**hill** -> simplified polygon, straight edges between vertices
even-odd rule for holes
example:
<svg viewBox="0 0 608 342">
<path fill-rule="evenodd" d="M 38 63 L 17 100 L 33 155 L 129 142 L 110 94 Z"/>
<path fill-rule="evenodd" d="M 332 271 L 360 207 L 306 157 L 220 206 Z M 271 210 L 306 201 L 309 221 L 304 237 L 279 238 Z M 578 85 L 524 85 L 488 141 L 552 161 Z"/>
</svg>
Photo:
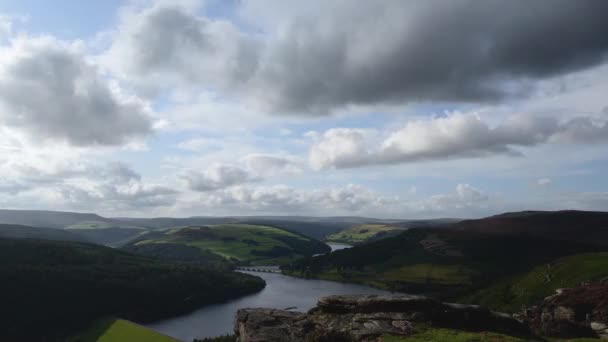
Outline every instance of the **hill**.
<svg viewBox="0 0 608 342">
<path fill-rule="evenodd" d="M 267 226 L 239 224 L 223 224 L 207 226 L 175 228 L 147 233 L 125 246 L 125 250 L 152 255 L 165 259 L 173 259 L 172 254 L 178 252 L 175 246 L 179 246 L 183 253 L 193 253 L 197 249 L 203 261 L 207 261 L 210 254 L 243 264 L 265 265 L 286 263 L 305 256 L 329 252 L 330 248 L 321 242 L 283 229 Z"/>
<path fill-rule="evenodd" d="M 343 243 L 351 245 L 356 245 L 367 242 L 375 241 L 397 235 L 407 229 L 401 227 L 383 224 L 365 224 L 352 227 L 330 235 L 325 238 L 326 241 L 331 242 Z"/>
<path fill-rule="evenodd" d="M 411 293 L 425 293 L 451 299 L 504 278 L 531 271 L 536 266 L 548 263 L 558 258 L 575 254 L 608 250 L 603 241 L 592 241 L 591 236 L 596 239 L 604 233 L 604 213 L 566 212 L 498 216 L 480 220 L 463 221 L 447 228 L 435 229 L 411 229 L 397 236 L 329 254 L 298 261 L 283 267 L 286 273 L 294 275 L 364 283 L 383 288 Z M 510 222 L 510 226 L 505 225 L 484 226 L 483 222 Z M 556 234 L 547 234 L 549 230 Z"/>
<path fill-rule="evenodd" d="M 99 244 L 114 246 L 119 246 L 127 242 L 141 234 L 144 228 L 136 226 L 131 223 L 105 218 L 93 213 L 85 213 L 27 210 L 0 210 L 0 224 L 37 227 L 37 232 L 32 231 L 27 237 L 38 238 L 50 238 L 47 236 L 61 236 L 61 233 L 56 230 L 61 229 L 70 230 L 64 234 L 64 240 L 90 241 Z M 53 228 L 54 232 L 45 233 L 39 230 Z M 81 236 L 80 240 L 74 237 Z M 53 238 L 57 240 L 61 240 L 61 238 Z"/>
<path fill-rule="evenodd" d="M 72 241 L 91 242 L 85 236 L 75 233 L 59 229 L 31 227 L 22 225 L 4 224 L 0 224 L 0 238 L 25 238 L 36 239 L 55 240 Z"/>
<path fill-rule="evenodd" d="M 120 247 L 130 242 L 148 231 L 147 229 L 134 227 L 132 228 L 109 227 L 105 228 L 67 228 L 63 231 L 70 233 L 76 234 L 85 238 L 92 242 L 113 247 Z"/>
<path fill-rule="evenodd" d="M 320 217 L 298 216 L 233 216 L 231 217 L 199 217 L 177 218 L 162 217 L 156 218 L 129 218 L 121 217 L 113 219 L 123 222 L 127 222 L 139 226 L 151 228 L 164 228 L 220 224 L 244 224 L 270 226 L 276 227 L 294 232 L 313 238 L 321 240 L 327 236 L 356 225 L 365 224 L 380 224 L 403 223 L 403 220 L 387 219 L 381 219 L 362 217 Z M 417 221 L 406 221 L 409 222 L 419 222 Z"/>
<path fill-rule="evenodd" d="M 88 221 L 93 222 L 104 222 L 108 223 L 112 221 L 96 214 L 90 213 L 61 212 L 57 211 L 25 210 L 0 210 L 0 223 L 11 224 L 15 224 L 38 227 L 62 228 Z"/>
<path fill-rule="evenodd" d="M 72 335 L 101 317 L 115 316 L 138 322 L 147 322 L 190 311 L 206 304 L 215 303 L 259 291 L 265 284 L 260 278 L 243 274 L 190 265 L 164 263 L 110 248 L 86 243 L 19 239 L 0 239 L 0 300 L 3 308 L 0 312 L 0 318 L 4 327 L 0 332 L 0 341 L 64 341 L 66 336 Z"/>
<path fill-rule="evenodd" d="M 608 212 L 597 212 L 566 210 L 564 211 L 528 211 L 503 214 L 475 220 L 465 220 L 453 225 L 453 229 L 497 235 L 517 235 L 547 238 L 570 241 L 577 241 L 608 246 Z"/>
<path fill-rule="evenodd" d="M 530 271 L 503 279 L 492 285 L 475 291 L 470 294 L 459 299 L 460 302 L 480 304 L 493 309 L 508 312 L 518 312 L 523 308 L 539 302 L 544 298 L 553 294 L 557 289 L 574 287 L 584 282 L 592 282 L 608 277 L 608 253 L 588 253 L 564 257 L 536 267 Z"/>
</svg>

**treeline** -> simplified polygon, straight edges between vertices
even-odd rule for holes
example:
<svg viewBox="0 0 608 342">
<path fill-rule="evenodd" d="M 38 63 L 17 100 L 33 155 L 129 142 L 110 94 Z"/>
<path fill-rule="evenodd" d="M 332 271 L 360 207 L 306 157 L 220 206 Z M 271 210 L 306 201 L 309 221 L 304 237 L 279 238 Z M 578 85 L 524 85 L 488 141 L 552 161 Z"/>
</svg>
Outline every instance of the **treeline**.
<svg viewBox="0 0 608 342">
<path fill-rule="evenodd" d="M 26 240 L 0 239 L 0 302 L 2 306 L 0 317 L 3 327 L 0 331 L 0 341 L 64 341 L 65 337 L 78 331 L 100 317 L 115 316 L 138 322 L 148 322 L 193 310 L 205 304 L 219 302 L 261 290 L 265 286 L 262 279 L 249 275 L 218 270 L 214 268 L 183 264 L 169 264 L 105 247 L 84 243 L 37 240 Z"/>
</svg>

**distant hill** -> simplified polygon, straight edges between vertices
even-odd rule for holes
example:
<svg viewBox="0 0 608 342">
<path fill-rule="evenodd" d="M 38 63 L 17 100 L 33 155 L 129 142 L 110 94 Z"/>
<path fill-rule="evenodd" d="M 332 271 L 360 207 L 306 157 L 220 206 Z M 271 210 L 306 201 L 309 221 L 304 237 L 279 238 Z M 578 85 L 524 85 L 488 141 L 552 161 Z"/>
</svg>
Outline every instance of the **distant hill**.
<svg viewBox="0 0 608 342">
<path fill-rule="evenodd" d="M 69 241 L 92 242 L 87 237 L 74 233 L 60 229 L 46 228 L 32 227 L 20 225 L 8 224 L 0 224 L 0 238 L 27 238 L 34 239 L 57 240 Z"/>
<path fill-rule="evenodd" d="M 280 264 L 295 260 L 300 257 L 329 252 L 330 248 L 320 241 L 295 233 L 275 227 L 243 224 L 221 224 L 216 225 L 176 228 L 150 232 L 141 236 L 134 241 L 122 247 L 126 250 L 175 261 L 175 257 L 195 261 L 197 249 L 201 261 L 209 261 L 209 253 L 238 263 L 263 265 Z"/>
<path fill-rule="evenodd" d="M 605 220 L 607 213 L 566 211 L 558 212 L 528 213 L 501 215 L 479 220 L 469 220 L 439 228 L 431 229 L 414 228 L 393 237 L 324 255 L 297 261 L 282 268 L 289 274 L 307 277 L 316 277 L 334 280 L 365 283 L 383 288 L 411 293 L 423 293 L 441 296 L 451 299 L 480 287 L 487 286 L 501 279 L 530 271 L 537 266 L 547 264 L 558 258 L 581 253 L 608 251 Z"/>
<path fill-rule="evenodd" d="M 351 227 L 330 235 L 325 238 L 326 241 L 331 242 L 343 243 L 351 245 L 356 245 L 395 236 L 403 232 L 406 228 L 385 224 L 364 224 Z"/>
<path fill-rule="evenodd" d="M 246 224 L 272 226 L 288 230 L 313 238 L 321 240 L 327 236 L 356 225 L 365 224 L 378 224 L 403 223 L 403 220 L 391 219 L 381 219 L 362 217 L 329 217 L 295 216 L 232 216 L 230 217 L 199 217 L 177 218 L 162 217 L 156 218 L 133 218 L 119 217 L 113 219 L 123 222 L 128 222 L 138 226 L 152 228 L 164 228 L 189 226 L 237 223 Z"/>
<path fill-rule="evenodd" d="M 342 243 L 353 245 L 363 244 L 395 236 L 408 229 L 417 228 L 423 229 L 432 228 L 439 228 L 452 226 L 454 224 L 461 221 L 457 219 L 433 219 L 429 220 L 416 220 L 398 221 L 390 223 L 367 223 L 355 225 L 326 236 L 324 237 L 324 241 Z M 373 222 L 371 219 L 369 222 Z"/>
<path fill-rule="evenodd" d="M 2 306 L 0 313 L 3 328 L 0 332 L 0 341 L 65 341 L 67 337 L 81 331 L 98 319 L 109 316 L 115 316 L 138 322 L 148 322 L 188 312 L 206 304 L 215 303 L 253 293 L 263 288 L 264 283 L 260 278 L 244 274 L 189 265 L 164 263 L 111 248 L 85 243 L 58 241 L 19 239 L 0 239 L 0 302 Z"/>
<path fill-rule="evenodd" d="M 243 224 L 269 226 L 283 229 L 315 239 L 322 240 L 331 235 L 352 227 L 366 224 L 375 225 L 388 225 L 405 228 L 424 228 L 435 227 L 455 222 L 457 220 L 449 219 L 419 220 L 385 219 L 351 216 L 320 217 L 308 216 L 241 216 L 219 217 L 196 216 L 183 218 L 164 217 L 150 218 L 136 218 L 122 217 L 108 218 L 92 213 L 84 213 L 30 210 L 0 210 L 0 223 L 63 229 L 67 229 L 87 237 L 94 242 L 111 246 L 121 246 L 131 241 L 141 233 L 140 229 L 161 229 L 192 226 L 201 226 L 223 224 Z"/>
<path fill-rule="evenodd" d="M 0 209 L 0 223 L 11 224 L 17 224 L 38 227 L 62 228 L 82 222 L 87 221 L 110 222 L 111 220 L 102 217 L 96 214 L 90 213 L 61 212 L 57 211 L 22 210 L 4 210 Z"/>
</svg>

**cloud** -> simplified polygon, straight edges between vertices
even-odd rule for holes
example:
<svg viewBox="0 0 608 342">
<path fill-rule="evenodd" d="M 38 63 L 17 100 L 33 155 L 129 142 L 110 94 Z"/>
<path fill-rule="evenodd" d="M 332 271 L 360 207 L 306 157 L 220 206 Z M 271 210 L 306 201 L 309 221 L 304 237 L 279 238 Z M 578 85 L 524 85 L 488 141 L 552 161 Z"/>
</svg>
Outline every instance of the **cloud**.
<svg viewBox="0 0 608 342">
<path fill-rule="evenodd" d="M 234 25 L 227 21 L 211 19 L 196 15 L 199 8 L 191 3 L 177 2 L 159 2 L 147 8 L 130 8 L 125 11 L 111 47 L 103 58 L 113 70 L 144 86 L 152 78 L 166 85 L 184 84 L 201 85 L 202 87 L 235 86 L 240 82 L 246 80 L 255 69 L 258 50 L 253 39 L 239 31 Z"/>
<path fill-rule="evenodd" d="M 96 67 L 87 62 L 78 43 L 66 43 L 47 36 L 33 38 L 24 36 L 20 36 L 11 40 L 10 44 L 0 48 L 0 122 L 8 126 L 23 130 L 35 139 L 64 141 L 77 146 L 106 145 L 122 145 L 134 139 L 143 137 L 151 133 L 151 120 L 140 101 L 120 95 L 99 73 Z"/>
<path fill-rule="evenodd" d="M 538 178 L 536 182 L 537 186 L 541 187 L 545 187 L 549 186 L 553 183 L 551 179 L 547 177 L 542 177 L 544 178 Z"/>
<path fill-rule="evenodd" d="M 230 95 L 247 98 L 274 113 L 304 113 L 320 115 L 345 106 L 425 101 L 492 101 L 511 96 L 524 96 L 537 81 L 604 63 L 608 49 L 608 24 L 603 16 L 608 10 L 608 3 L 600 0 L 543 0 L 525 3 L 494 0 L 473 3 L 467 0 L 414 2 L 389 0 L 360 3 L 349 1 L 312 1 L 307 4 L 292 0 L 274 12 L 266 1 L 249 0 L 242 3 L 238 11 L 253 29 L 246 32 L 228 22 L 204 17 L 196 7 L 179 6 L 162 2 L 147 8 L 130 11 L 124 18 L 106 59 L 113 69 L 133 78 L 141 76 L 218 90 Z"/>
<path fill-rule="evenodd" d="M 235 166 L 217 163 L 202 172 L 190 170 L 181 175 L 181 177 L 186 183 L 191 190 L 204 192 L 221 189 L 259 180 L 246 170 L 242 168 Z"/>
<path fill-rule="evenodd" d="M 323 133 L 322 136 L 312 147 L 309 154 L 309 160 L 313 169 L 322 169 L 332 166 L 340 168 L 345 168 L 357 166 L 370 159 L 370 154 L 367 141 L 368 131 L 360 129 L 334 128 Z M 315 134 L 306 134 L 314 138 Z"/>
<path fill-rule="evenodd" d="M 259 154 L 250 154 L 244 158 L 248 168 L 257 175 L 265 177 L 270 176 L 286 174 L 298 174 L 302 172 L 302 168 L 299 163 L 291 158 L 271 155 Z"/>
<path fill-rule="evenodd" d="M 239 212 L 276 213 L 283 215 L 287 213 L 296 213 L 301 214 L 306 213 L 335 215 L 341 213 L 350 213 L 364 211 L 372 212 L 382 209 L 389 209 L 392 201 L 359 185 L 350 184 L 343 187 L 339 187 L 309 190 L 302 190 L 283 185 L 263 186 L 253 187 L 239 186 L 213 192 L 206 193 L 196 200 L 206 206 L 212 208 L 227 210 L 238 210 Z"/>
<path fill-rule="evenodd" d="M 608 122 L 603 119 L 587 117 L 580 117 L 561 121 L 553 117 L 539 117 L 519 115 L 512 116 L 502 123 L 493 127 L 486 123 L 477 114 L 454 112 L 442 117 L 407 122 L 403 128 L 389 133 L 380 144 L 370 143 L 365 130 L 342 128 L 329 130 L 316 139 L 309 152 L 309 162 L 314 169 L 349 168 L 370 165 L 395 164 L 426 160 L 440 160 L 505 155 L 518 156 L 522 154 L 514 147 L 526 147 L 549 143 L 592 143 L 600 141 L 608 141 Z"/>
<path fill-rule="evenodd" d="M 51 162 L 44 166 L 29 162 L 12 162 L 8 164 L 0 164 L 0 189 L 4 189 L 4 196 L 0 196 L 0 203 L 5 202 L 13 206 L 23 200 L 25 208 L 32 208 L 33 203 L 38 203 L 57 209 L 63 207 L 74 210 L 118 212 L 125 210 L 142 210 L 148 208 L 173 205 L 178 194 L 176 190 L 166 186 L 144 182 L 141 176 L 127 165 L 120 162 L 94 163 L 79 159 L 73 160 L 68 159 L 57 163 Z M 38 197 L 34 202 L 24 200 L 31 197 Z"/>
</svg>

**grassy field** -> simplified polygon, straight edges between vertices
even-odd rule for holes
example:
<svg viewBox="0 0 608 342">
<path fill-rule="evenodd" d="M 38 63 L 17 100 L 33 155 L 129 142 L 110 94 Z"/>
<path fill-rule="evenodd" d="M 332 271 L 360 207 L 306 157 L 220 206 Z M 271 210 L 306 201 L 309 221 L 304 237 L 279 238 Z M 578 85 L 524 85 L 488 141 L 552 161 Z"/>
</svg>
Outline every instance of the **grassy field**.
<svg viewBox="0 0 608 342">
<path fill-rule="evenodd" d="M 601 279 L 608 276 L 608 253 L 586 253 L 565 257 L 535 268 L 529 272 L 504 279 L 491 286 L 475 291 L 473 295 L 462 297 L 459 301 L 484 305 L 493 309 L 510 312 L 515 312 L 526 306 L 538 301 L 547 296 L 554 294 L 556 289 L 575 286 L 584 281 L 592 281 Z"/>
<path fill-rule="evenodd" d="M 145 327 L 126 320 L 109 318 L 98 321 L 89 329 L 77 337 L 72 338 L 69 342 L 114 342 L 135 341 L 158 342 L 179 342 L 178 340 L 156 332 Z"/>
<path fill-rule="evenodd" d="M 554 339 L 540 338 L 536 339 L 532 337 L 517 337 L 491 332 L 471 332 L 440 328 L 431 328 L 429 329 L 421 329 L 408 336 L 398 336 L 386 335 L 382 337 L 382 342 L 519 342 L 540 341 L 563 342 L 598 342 L 602 339 L 588 338 L 566 339 Z"/>
<path fill-rule="evenodd" d="M 456 330 L 436 328 L 418 332 L 408 336 L 391 336 L 389 335 L 383 336 L 383 342 L 465 342 L 519 342 L 530 341 L 515 337 L 491 332 L 468 332 Z"/>
<path fill-rule="evenodd" d="M 330 235 L 325 238 L 325 241 L 343 243 L 354 245 L 387 237 L 393 236 L 404 230 L 404 228 L 381 224 L 364 224 L 362 225 L 354 226 Z"/>
<path fill-rule="evenodd" d="M 222 224 L 200 227 L 191 227 L 173 228 L 159 232 L 155 232 L 142 236 L 141 240 L 135 242 L 136 245 L 173 243 L 200 248 L 201 250 L 210 252 L 241 264 L 262 265 L 284 264 L 305 256 L 320 253 L 327 252 L 329 248 L 319 241 L 275 227 L 257 225 L 237 224 Z"/>
</svg>

